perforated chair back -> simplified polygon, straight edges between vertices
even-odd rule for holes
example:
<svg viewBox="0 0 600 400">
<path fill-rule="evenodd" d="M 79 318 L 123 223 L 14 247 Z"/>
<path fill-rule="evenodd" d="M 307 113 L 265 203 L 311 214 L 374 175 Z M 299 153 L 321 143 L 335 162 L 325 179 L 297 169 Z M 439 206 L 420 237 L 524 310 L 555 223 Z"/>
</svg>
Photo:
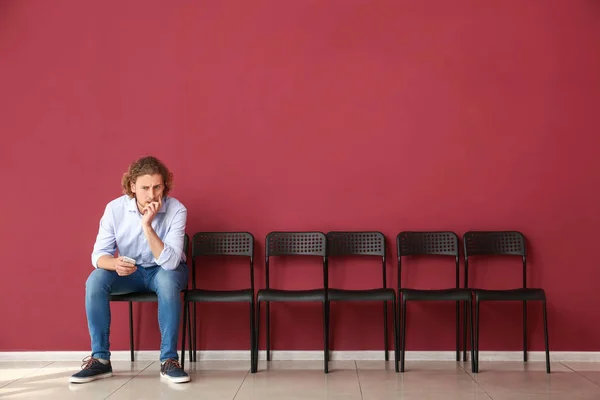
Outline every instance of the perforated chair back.
<svg viewBox="0 0 600 400">
<path fill-rule="evenodd" d="M 301 255 L 326 256 L 326 240 L 325 235 L 321 232 L 270 232 L 266 238 L 266 250 L 265 257 L 289 255 Z"/>
<path fill-rule="evenodd" d="M 327 233 L 328 256 L 353 256 L 357 255 L 374 256 L 378 256 L 385 257 L 386 253 L 385 238 L 381 232 L 347 232 L 335 231 Z"/>
</svg>

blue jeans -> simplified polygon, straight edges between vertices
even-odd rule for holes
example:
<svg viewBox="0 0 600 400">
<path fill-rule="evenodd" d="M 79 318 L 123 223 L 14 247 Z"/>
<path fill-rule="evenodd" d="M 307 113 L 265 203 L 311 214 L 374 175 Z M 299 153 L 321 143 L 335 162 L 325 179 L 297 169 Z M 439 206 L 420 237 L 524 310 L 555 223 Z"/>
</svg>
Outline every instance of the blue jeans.
<svg viewBox="0 0 600 400">
<path fill-rule="evenodd" d="M 158 301 L 158 319 L 161 336 L 161 351 L 160 360 L 174 359 L 178 360 L 177 346 L 178 342 L 178 334 L 181 312 L 181 291 L 187 287 L 188 277 L 188 266 L 182 262 L 175 270 L 168 271 L 158 266 L 145 268 L 138 266 L 136 272 L 128 276 L 119 276 L 116 272 L 98 268 L 91 273 L 86 283 L 86 296 L 85 303 L 92 348 L 92 357 L 110 360 L 109 340 L 111 313 L 110 315 L 109 294 L 121 294 L 133 292 L 149 291 L 157 293 Z"/>
</svg>

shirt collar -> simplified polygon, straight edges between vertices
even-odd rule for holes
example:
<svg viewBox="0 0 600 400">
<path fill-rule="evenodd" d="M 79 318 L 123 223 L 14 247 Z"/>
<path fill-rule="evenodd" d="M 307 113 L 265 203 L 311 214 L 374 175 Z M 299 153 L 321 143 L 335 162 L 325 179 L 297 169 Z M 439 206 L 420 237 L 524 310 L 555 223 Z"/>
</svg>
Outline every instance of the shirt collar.
<svg viewBox="0 0 600 400">
<path fill-rule="evenodd" d="M 128 199 L 127 210 L 127 211 L 132 212 L 138 212 L 137 204 L 136 201 L 135 196 Z"/>
</svg>

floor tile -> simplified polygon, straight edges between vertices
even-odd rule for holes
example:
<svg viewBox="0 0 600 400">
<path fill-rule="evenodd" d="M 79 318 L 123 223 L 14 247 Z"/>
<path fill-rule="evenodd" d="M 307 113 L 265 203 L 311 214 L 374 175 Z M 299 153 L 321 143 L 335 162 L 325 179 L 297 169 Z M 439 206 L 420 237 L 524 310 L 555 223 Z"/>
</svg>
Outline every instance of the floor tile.
<svg viewBox="0 0 600 400">
<path fill-rule="evenodd" d="M 79 370 L 82 362 L 54 362 L 42 368 L 36 370 L 14 381 L 0 389 L 0 398 L 5 399 L 42 399 L 46 400 L 55 399 L 83 398 L 90 399 L 104 399 L 117 390 L 139 373 L 149 366 L 152 362 L 139 361 L 134 363 L 123 361 L 113 363 L 113 377 L 100 380 L 85 384 L 71 384 L 67 381 L 71 375 Z"/>
<path fill-rule="evenodd" d="M 227 361 L 204 361 L 193 363 L 186 363 L 185 368 L 191 378 L 191 382 L 187 383 L 175 384 L 162 380 L 160 376 L 160 362 L 155 362 L 109 397 L 110 400 L 127 399 L 165 399 L 232 400 L 249 372 L 249 362 Z"/>
</svg>

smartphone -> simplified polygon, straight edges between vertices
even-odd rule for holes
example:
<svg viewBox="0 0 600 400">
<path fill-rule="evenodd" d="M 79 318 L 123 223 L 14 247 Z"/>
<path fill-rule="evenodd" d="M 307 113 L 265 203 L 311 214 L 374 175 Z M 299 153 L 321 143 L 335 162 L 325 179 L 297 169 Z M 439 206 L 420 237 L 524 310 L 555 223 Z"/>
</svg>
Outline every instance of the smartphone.
<svg viewBox="0 0 600 400">
<path fill-rule="evenodd" d="M 124 262 L 125 261 L 135 265 L 136 263 L 136 261 L 135 260 L 131 258 L 126 256 L 122 256 Z"/>
</svg>

